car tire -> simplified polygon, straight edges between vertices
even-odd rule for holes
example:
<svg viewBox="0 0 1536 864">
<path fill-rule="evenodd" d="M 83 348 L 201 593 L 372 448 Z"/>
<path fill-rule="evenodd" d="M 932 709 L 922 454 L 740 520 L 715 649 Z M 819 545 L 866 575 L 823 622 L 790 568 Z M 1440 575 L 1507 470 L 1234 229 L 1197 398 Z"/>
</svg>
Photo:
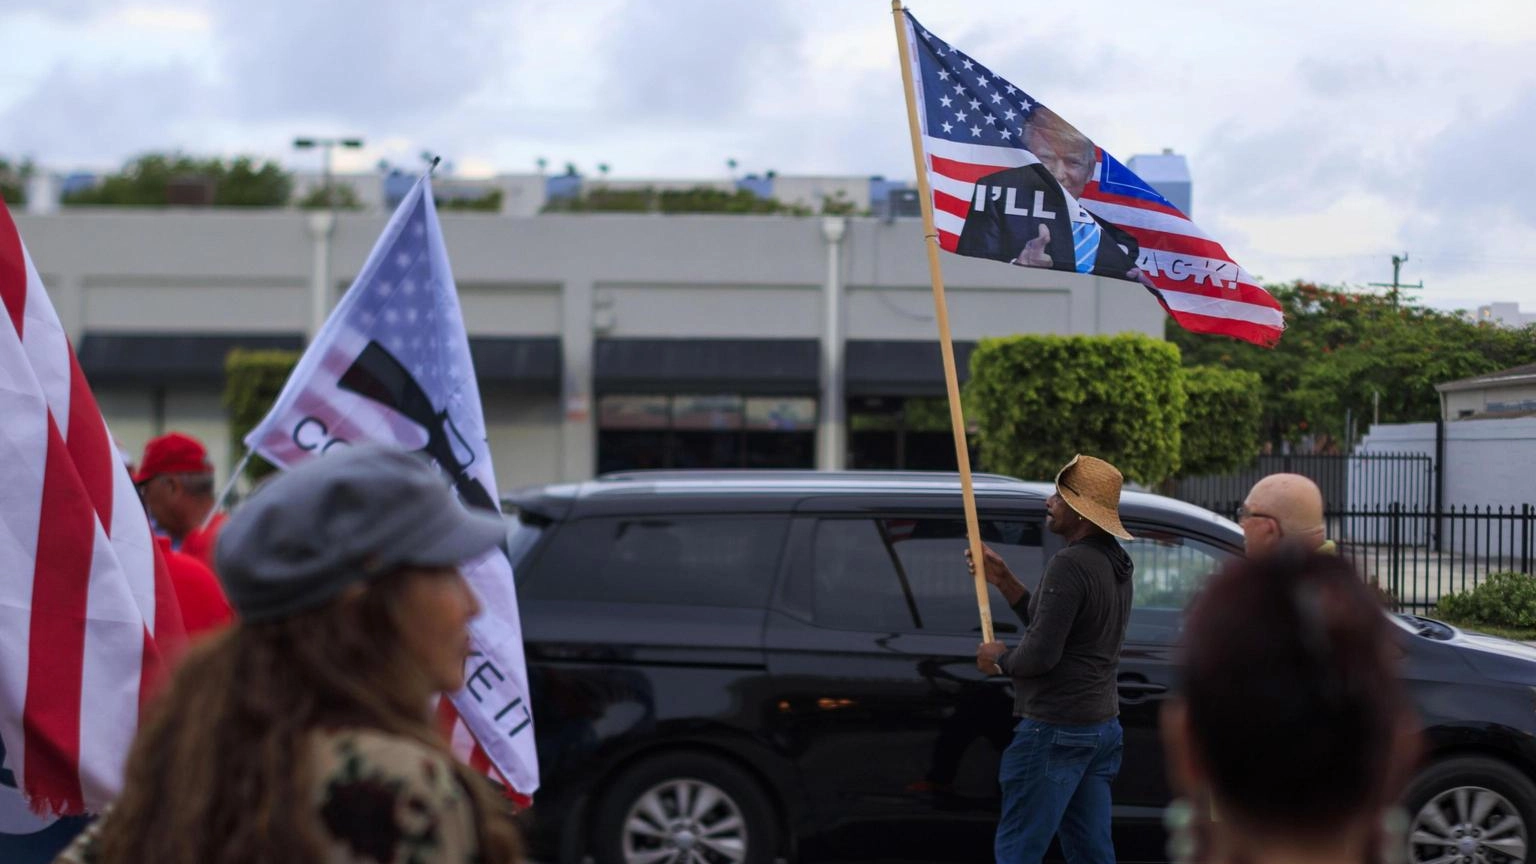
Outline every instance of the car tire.
<svg viewBox="0 0 1536 864">
<path fill-rule="evenodd" d="M 1531 845 L 1536 833 L 1536 785 L 1523 773 L 1504 762 L 1484 757 L 1466 756 L 1446 759 L 1431 764 L 1416 777 L 1404 799 L 1408 818 L 1407 861 L 1412 864 L 1439 860 L 1512 864 L 1536 863 Z"/>
<path fill-rule="evenodd" d="M 592 845 L 596 864 L 771 864 L 780 847 L 771 806 L 759 783 L 745 771 L 724 760 L 699 753 L 686 752 L 652 757 L 624 771 L 603 794 L 593 817 Z"/>
</svg>

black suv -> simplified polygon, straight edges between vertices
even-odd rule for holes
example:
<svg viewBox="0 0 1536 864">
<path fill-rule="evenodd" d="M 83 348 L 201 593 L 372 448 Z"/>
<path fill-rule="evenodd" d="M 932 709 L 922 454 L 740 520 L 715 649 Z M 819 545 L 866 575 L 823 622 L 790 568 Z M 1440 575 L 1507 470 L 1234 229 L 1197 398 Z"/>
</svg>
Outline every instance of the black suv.
<svg viewBox="0 0 1536 864">
<path fill-rule="evenodd" d="M 542 860 L 671 864 L 869 859 L 989 860 L 999 801 L 997 759 L 1011 737 L 1011 686 L 973 666 L 979 631 L 974 591 L 962 562 L 965 534 L 958 479 L 942 473 L 638 472 L 522 491 L 507 498 L 543 783 L 533 806 L 532 845 Z M 1408 678 L 1428 731 L 1431 754 L 1407 801 L 1413 823 L 1410 860 L 1524 862 L 1536 819 L 1536 652 L 1520 644 L 1469 634 L 1421 617 L 1392 616 L 1402 634 Z M 1204 576 L 1242 549 L 1240 529 L 1208 511 L 1159 496 L 1127 492 L 1121 508 L 1136 566 L 1135 603 L 1118 676 L 1126 751 L 1114 792 L 1117 848 L 1122 861 L 1162 859 L 1161 812 L 1170 799 L 1157 730 L 1159 705 L 1169 692 L 1183 609 Z M 976 491 L 984 539 L 1032 589 L 1061 540 L 1044 529 L 1046 485 L 981 474 Z M 1020 626 L 994 589 L 990 599 L 999 640 L 1017 641 Z"/>
</svg>

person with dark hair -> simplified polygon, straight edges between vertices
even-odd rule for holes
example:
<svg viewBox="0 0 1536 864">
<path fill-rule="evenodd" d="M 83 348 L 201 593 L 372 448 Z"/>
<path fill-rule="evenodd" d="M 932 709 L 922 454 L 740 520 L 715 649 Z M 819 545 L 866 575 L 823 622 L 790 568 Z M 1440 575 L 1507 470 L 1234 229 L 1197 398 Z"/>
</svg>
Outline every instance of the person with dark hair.
<svg viewBox="0 0 1536 864">
<path fill-rule="evenodd" d="M 497 799 L 487 780 L 455 761 L 428 716 L 433 694 L 461 689 L 469 646 L 468 624 L 480 607 L 457 566 L 500 545 L 506 529 L 498 516 L 465 510 L 437 470 L 414 454 L 360 445 L 307 463 L 266 483 L 231 517 L 217 548 L 219 571 L 239 620 L 194 646 L 175 673 L 168 690 L 151 705 L 129 752 L 123 791 L 105 815 L 57 859 L 64 864 L 257 864 L 261 862 L 377 862 L 381 864 L 510 864 L 522 854 L 507 802 Z"/>
<path fill-rule="evenodd" d="M 984 547 L 984 578 L 999 589 L 1027 628 L 1019 644 L 1010 650 L 1001 642 L 982 643 L 977 650 L 977 667 L 984 672 L 1011 676 L 1015 690 L 1015 730 L 998 766 L 1003 803 L 995 840 L 995 857 L 999 864 L 1034 864 L 1042 859 L 1054 835 L 1073 864 L 1113 864 L 1115 857 L 1111 828 L 1111 786 L 1119 772 L 1124 746 L 1115 676 L 1133 601 L 1133 561 L 1116 540 L 1131 540 L 1117 513 L 1123 479 L 1121 472 L 1105 460 L 1079 454 L 1057 473 L 1055 493 L 1046 501 L 1047 528 L 1064 539 L 1066 546 L 1052 557 L 1036 591 L 1031 594 L 996 552 Z"/>
<path fill-rule="evenodd" d="M 1181 797 L 1169 810 L 1171 857 L 1178 861 L 1217 864 L 1304 861 L 1320 864 L 1372 864 L 1401 857 L 1406 820 L 1395 804 L 1407 784 L 1418 750 L 1418 723 L 1395 665 L 1399 652 L 1379 604 L 1346 560 L 1288 545 L 1263 558 L 1230 562 L 1195 600 L 1186 624 L 1182 649 L 1182 692 L 1163 709 L 1162 730 L 1172 784 Z"/>
</svg>

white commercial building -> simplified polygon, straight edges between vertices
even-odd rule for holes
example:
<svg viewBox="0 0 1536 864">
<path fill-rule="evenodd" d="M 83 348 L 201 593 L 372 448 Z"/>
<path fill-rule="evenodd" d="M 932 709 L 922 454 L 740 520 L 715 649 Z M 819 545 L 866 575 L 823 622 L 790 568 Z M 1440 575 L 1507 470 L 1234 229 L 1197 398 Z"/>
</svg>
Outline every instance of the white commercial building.
<svg viewBox="0 0 1536 864">
<path fill-rule="evenodd" d="M 945 393 L 919 219 L 584 214 L 523 216 L 445 212 L 441 218 L 472 341 L 500 487 L 592 477 L 598 471 L 636 467 L 952 467 L 947 427 L 934 427 L 932 399 Z M 312 285 L 328 250 L 332 290 L 339 295 L 359 269 L 388 216 L 380 211 L 340 212 L 329 235 L 323 229 L 329 215 L 295 209 L 45 208 L 16 219 L 119 442 L 134 454 L 150 436 L 175 428 L 204 438 L 222 475 L 239 456 L 222 403 L 224 357 L 233 346 L 301 348 L 312 319 Z M 1108 334 L 1130 331 L 1161 337 L 1165 313 L 1137 284 L 943 255 L 960 370 L 977 339 L 1021 333 Z"/>
</svg>

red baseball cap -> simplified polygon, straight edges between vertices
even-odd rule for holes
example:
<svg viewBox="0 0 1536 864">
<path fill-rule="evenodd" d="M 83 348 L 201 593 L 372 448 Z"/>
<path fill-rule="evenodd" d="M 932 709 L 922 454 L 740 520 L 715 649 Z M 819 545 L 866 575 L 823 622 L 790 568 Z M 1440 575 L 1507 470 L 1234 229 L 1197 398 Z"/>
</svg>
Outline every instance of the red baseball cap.
<svg viewBox="0 0 1536 864">
<path fill-rule="evenodd" d="M 134 484 L 141 484 L 161 474 L 176 473 L 205 474 L 213 472 L 213 468 L 207 457 L 206 448 L 196 439 L 182 433 L 173 432 L 152 439 L 146 443 L 140 466 L 133 478 Z"/>
</svg>

